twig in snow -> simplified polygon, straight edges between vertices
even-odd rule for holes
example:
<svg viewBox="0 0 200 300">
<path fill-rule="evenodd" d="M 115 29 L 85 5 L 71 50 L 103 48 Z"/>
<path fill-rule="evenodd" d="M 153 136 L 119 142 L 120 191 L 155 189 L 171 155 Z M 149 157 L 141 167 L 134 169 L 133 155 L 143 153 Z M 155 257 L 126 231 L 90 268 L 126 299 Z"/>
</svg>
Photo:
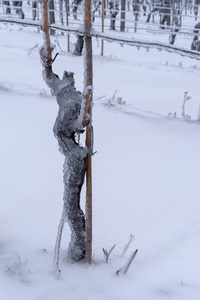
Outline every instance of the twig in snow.
<svg viewBox="0 0 200 300">
<path fill-rule="evenodd" d="M 176 111 L 175 113 L 171 113 L 171 111 L 168 115 L 168 117 L 172 117 L 175 118 L 177 117 Z"/>
<path fill-rule="evenodd" d="M 111 248 L 108 253 L 107 249 L 102 248 L 104 254 L 105 262 L 108 263 L 108 260 L 110 255 L 114 248 L 115 248 L 116 244 L 112 247 Z"/>
<path fill-rule="evenodd" d="M 30 55 L 33 51 L 34 49 L 39 48 L 39 44 L 37 43 L 36 42 L 35 46 L 34 46 L 29 49 L 27 54 Z"/>
<path fill-rule="evenodd" d="M 123 274 L 126 274 L 130 266 L 138 251 L 138 249 L 136 249 L 133 253 L 128 261 L 122 268 L 117 271 L 116 272 L 116 273 L 118 276 L 121 271 Z"/>
<path fill-rule="evenodd" d="M 192 98 L 189 96 L 188 97 L 188 92 L 185 92 L 184 95 L 184 99 L 182 107 L 182 115 L 184 119 L 191 120 L 191 116 L 185 114 L 185 105 L 186 101 L 187 101 Z"/>
<path fill-rule="evenodd" d="M 121 256 L 122 258 L 130 246 L 134 238 L 134 235 L 130 234 L 128 243 L 126 244 L 122 252 Z"/>
<path fill-rule="evenodd" d="M 19 280 L 23 283 L 29 283 L 29 280 L 27 276 L 31 273 L 27 266 L 27 260 L 23 262 L 20 257 L 18 253 L 17 253 L 19 261 L 20 262 L 14 262 L 11 264 L 6 266 L 5 272 L 10 276 L 14 277 L 15 279 Z"/>
<path fill-rule="evenodd" d="M 113 104 L 117 93 L 117 90 L 115 90 L 115 91 L 111 98 L 109 98 L 108 103 L 110 105 L 112 105 L 112 102 Z"/>
<path fill-rule="evenodd" d="M 111 99 L 111 102 L 114 102 L 117 92 L 117 90 L 116 90 L 113 95 Z"/>
<path fill-rule="evenodd" d="M 54 261 L 53 265 L 54 269 L 57 269 L 55 270 L 59 271 L 59 261 L 60 253 L 60 249 L 62 234 L 64 226 L 65 220 L 65 209 L 63 205 L 63 209 L 60 221 L 58 228 L 57 236 L 56 241 L 54 252 Z"/>
</svg>

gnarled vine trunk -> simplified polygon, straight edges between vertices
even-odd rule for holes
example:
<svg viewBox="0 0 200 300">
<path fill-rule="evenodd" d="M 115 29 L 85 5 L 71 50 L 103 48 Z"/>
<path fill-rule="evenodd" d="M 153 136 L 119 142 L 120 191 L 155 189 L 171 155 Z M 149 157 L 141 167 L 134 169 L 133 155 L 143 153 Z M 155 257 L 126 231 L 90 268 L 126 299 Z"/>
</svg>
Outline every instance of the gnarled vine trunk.
<svg viewBox="0 0 200 300">
<path fill-rule="evenodd" d="M 47 85 L 51 90 L 52 93 L 56 98 L 59 108 L 58 115 L 53 129 L 54 134 L 58 141 L 60 151 L 65 157 L 63 172 L 64 174 L 63 178 L 64 182 L 64 195 L 63 199 L 64 203 L 64 213 L 71 230 L 71 239 L 68 251 L 69 257 L 77 261 L 85 257 L 86 241 L 85 218 L 84 214 L 80 207 L 80 196 L 81 190 L 84 180 L 87 163 L 87 150 L 80 146 L 76 141 L 75 137 L 76 133 L 80 133 L 87 124 L 80 124 L 78 117 L 79 118 L 83 96 L 80 92 L 76 90 L 73 75 L 73 73 L 68 72 L 64 72 L 62 80 L 52 71 L 52 61 L 47 60 L 47 54 L 44 46 L 40 51 L 41 60 L 44 68 L 43 73 L 43 77 Z"/>
</svg>

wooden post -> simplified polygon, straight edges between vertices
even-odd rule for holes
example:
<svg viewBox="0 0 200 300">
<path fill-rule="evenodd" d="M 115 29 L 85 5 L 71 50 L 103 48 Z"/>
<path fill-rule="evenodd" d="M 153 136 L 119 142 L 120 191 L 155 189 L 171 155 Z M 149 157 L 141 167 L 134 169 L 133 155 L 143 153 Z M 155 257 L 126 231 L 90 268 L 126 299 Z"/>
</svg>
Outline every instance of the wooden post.
<svg viewBox="0 0 200 300">
<path fill-rule="evenodd" d="M 69 17 L 68 15 L 69 11 L 68 13 L 69 9 L 68 0 L 65 1 L 66 5 L 66 25 L 69 26 Z M 69 32 L 67 35 L 67 43 L 68 47 L 67 45 L 68 49 L 68 52 L 70 52 L 70 41 Z"/>
<path fill-rule="evenodd" d="M 46 48 L 47 52 L 47 57 L 48 61 L 51 61 L 52 59 L 51 44 L 49 32 L 49 15 L 48 6 L 48 2 L 47 0 L 43 0 L 42 2 L 43 8 L 43 23 L 44 39 L 44 44 Z"/>
<path fill-rule="evenodd" d="M 50 0 L 48 1 L 49 5 L 49 21 L 50 25 L 55 23 L 55 11 L 54 0 Z M 55 35 L 55 30 L 50 28 L 50 33 L 51 35 Z"/>
<path fill-rule="evenodd" d="M 36 12 L 37 16 L 37 20 L 38 22 L 40 18 L 39 13 L 39 4 L 37 0 L 36 7 L 37 11 Z M 39 26 L 37 30 L 39 34 L 40 31 L 40 27 Z"/>
<path fill-rule="evenodd" d="M 104 0 L 102 2 L 102 33 L 104 33 Z M 105 55 L 104 54 L 104 41 L 102 38 L 101 43 L 101 56 Z"/>
<path fill-rule="evenodd" d="M 84 63 L 84 82 L 85 88 L 88 86 L 93 86 L 93 77 L 92 54 L 92 38 L 86 34 L 90 32 L 90 30 L 92 25 L 91 20 L 91 0 L 85 0 L 84 5 L 84 13 L 85 39 Z M 88 159 L 86 175 L 86 233 L 86 256 L 85 258 L 87 263 L 91 264 L 92 258 L 92 156 L 88 153 Z M 92 150 L 92 105 L 90 105 L 88 110 L 90 117 L 90 122 L 86 129 L 86 145 L 90 154 Z M 91 95 L 91 100 L 90 104 L 93 102 L 92 101 L 92 93 Z"/>
<path fill-rule="evenodd" d="M 125 20 L 126 16 L 125 12 L 126 8 L 126 0 L 122 0 L 121 3 L 121 16 L 120 27 L 120 31 L 123 32 L 125 31 Z"/>
</svg>

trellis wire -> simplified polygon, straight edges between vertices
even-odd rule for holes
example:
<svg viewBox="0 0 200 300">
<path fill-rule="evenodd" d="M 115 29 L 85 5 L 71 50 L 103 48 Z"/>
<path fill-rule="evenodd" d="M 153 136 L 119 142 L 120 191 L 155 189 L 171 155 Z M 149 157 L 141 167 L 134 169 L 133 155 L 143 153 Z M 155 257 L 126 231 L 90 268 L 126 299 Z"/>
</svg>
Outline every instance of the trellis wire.
<svg viewBox="0 0 200 300">
<path fill-rule="evenodd" d="M 118 15 L 116 17 L 116 22 L 118 23 L 124 20 L 126 24 L 126 28 L 130 29 L 134 29 L 135 24 L 141 25 L 145 26 L 146 22 L 142 17 L 143 11 L 134 12 L 133 10 L 121 10 L 119 6 L 118 10 L 114 9 L 110 9 L 107 7 L 103 9 L 105 13 L 104 20 L 110 21 L 111 17 L 110 16 L 110 12 L 118 11 Z M 18 2 L 22 2 L 24 6 L 14 6 L 13 1 L 10 1 L 10 6 L 9 6 L 12 11 L 17 8 L 21 8 L 26 12 L 25 16 L 26 20 L 31 18 L 30 14 L 33 12 L 32 4 L 35 0 L 28 1 L 29 4 L 27 4 L 27 0 L 23 0 Z M 55 6 L 53 11 L 55 12 L 56 18 L 56 23 L 62 23 L 60 16 L 61 11 L 60 10 L 60 6 L 62 9 L 62 15 L 66 18 L 66 12 L 64 8 L 65 5 L 63 0 L 61 6 L 59 0 L 54 1 Z M 156 6 L 154 2 L 151 6 L 149 5 L 145 6 L 147 7 L 146 16 L 150 13 L 158 18 L 163 15 L 163 10 L 162 12 L 158 11 L 152 12 L 152 9 L 156 8 L 157 9 L 172 9 L 168 7 L 164 7 Z M 189 14 L 189 9 L 185 10 L 185 8 L 182 10 L 181 17 L 188 18 L 195 18 L 195 14 L 194 11 L 196 7 L 200 10 L 200 6 L 192 5 L 192 14 Z M 82 5 L 80 4 L 76 13 L 76 16 L 83 18 L 83 12 Z M 193 25 L 189 27 L 181 25 L 182 29 L 185 33 L 188 29 L 190 32 L 186 34 L 192 34 Z M 82 22 L 79 20 L 70 20 L 70 24 L 78 24 L 82 25 Z M 96 12 L 95 19 L 102 19 L 100 7 L 99 10 L 99 16 Z M 3 11 L 6 6 L 7 7 L 3 1 L 0 2 L 0 7 Z M 122 12 L 126 12 L 126 18 L 124 19 L 120 18 Z M 157 21 L 153 23 L 148 23 L 153 27 L 158 27 Z M 138 21 L 134 20 L 135 15 L 137 12 L 139 19 Z M 93 26 L 101 28 L 101 24 L 93 24 Z M 136 30 L 145 30 L 143 27 L 139 26 Z M 171 29 L 175 28 L 171 25 L 168 25 L 167 28 Z M 163 30 L 162 33 L 165 34 L 167 33 L 167 30 Z M 68 6 L 71 7 L 77 6 L 72 4 Z M 73 16 L 73 11 L 69 13 Z M 110 26 L 105 24 L 105 28 Z M 37 7 L 33 10 L 38 11 Z M 117 23 L 116 28 L 120 27 Z M 199 19 L 198 15 L 196 23 Z M 178 35 L 181 33 L 177 32 L 176 34 Z M 164 13 L 166 15 L 171 13 Z M 4 11 L 3 13 L 4 17 L 5 15 Z M 186 16 L 186 11 L 188 12 Z M 0 14 L 1 16 L 1 9 Z"/>
<path fill-rule="evenodd" d="M 114 37 L 114 36 L 103 33 L 98 32 L 93 29 L 89 32 L 87 32 L 87 35 L 93 37 L 97 38 L 102 39 L 109 42 L 117 42 L 121 44 L 122 45 L 126 44 L 130 46 L 134 46 L 138 49 L 142 48 L 146 48 L 147 50 L 152 49 L 156 49 L 159 51 L 165 51 L 198 60 L 200 60 L 200 53 L 196 51 L 189 50 L 182 48 L 162 43 L 149 41 L 132 39 L 119 37 Z M 30 21 L 12 18 L 6 18 L 0 17 L 0 22 L 7 23 L 17 24 L 25 26 L 30 26 L 37 27 L 41 26 L 39 21 Z M 76 28 L 68 26 L 68 27 L 61 25 L 51 24 L 50 28 L 63 32 L 67 32 L 76 34 L 85 35 L 84 29 L 80 28 Z"/>
</svg>

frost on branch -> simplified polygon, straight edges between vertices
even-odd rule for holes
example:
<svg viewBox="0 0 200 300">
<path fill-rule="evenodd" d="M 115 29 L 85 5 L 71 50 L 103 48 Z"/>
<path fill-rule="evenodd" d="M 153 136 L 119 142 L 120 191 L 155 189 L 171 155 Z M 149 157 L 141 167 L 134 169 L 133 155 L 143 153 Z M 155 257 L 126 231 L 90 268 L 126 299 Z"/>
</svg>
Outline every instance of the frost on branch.
<svg viewBox="0 0 200 300">
<path fill-rule="evenodd" d="M 87 150 L 82 147 L 76 142 L 75 135 L 83 131 L 83 127 L 87 125 L 87 120 L 84 122 L 80 122 L 79 118 L 83 96 L 79 91 L 77 91 L 74 85 L 75 83 L 73 73 L 65 71 L 61 80 L 52 70 L 52 61 L 47 60 L 47 54 L 45 49 L 43 46 L 40 51 L 41 62 L 44 68 L 43 71 L 43 77 L 47 85 L 51 90 L 52 93 L 56 98 L 59 108 L 58 115 L 53 129 L 54 134 L 58 141 L 60 151 L 65 157 L 63 172 L 64 174 L 63 178 L 64 184 L 64 214 L 71 230 L 71 239 L 68 251 L 69 257 L 77 261 L 85 257 L 86 238 L 85 225 L 85 217 L 83 212 L 80 207 L 80 196 L 81 190 L 84 180 L 87 162 Z"/>
<path fill-rule="evenodd" d="M 136 249 L 132 254 L 126 264 L 121 268 L 117 271 L 116 272 L 117 276 L 118 275 L 121 273 L 126 274 L 129 269 L 130 266 L 132 262 L 136 256 L 136 255 L 138 251 L 138 249 Z"/>
<path fill-rule="evenodd" d="M 132 234 L 130 234 L 128 243 L 126 244 L 122 252 L 121 256 L 122 258 L 130 246 L 134 238 L 134 235 Z"/>
<path fill-rule="evenodd" d="M 17 253 L 18 257 L 18 261 L 16 263 L 15 261 L 11 264 L 6 266 L 5 273 L 9 276 L 18 281 L 19 281 L 24 284 L 28 284 L 29 282 L 29 274 L 31 273 L 27 266 L 27 259 L 26 261 L 22 261 L 19 255 Z"/>
<path fill-rule="evenodd" d="M 102 248 L 104 255 L 105 262 L 108 263 L 109 257 L 114 248 L 115 248 L 116 244 L 114 246 L 113 245 L 109 251 L 108 252 L 106 248 Z"/>
<path fill-rule="evenodd" d="M 188 92 L 185 92 L 184 95 L 184 99 L 182 107 L 182 115 L 184 119 L 191 120 L 191 116 L 185 114 L 185 107 L 186 101 L 190 100 L 191 98 L 192 97 L 188 96 Z"/>
</svg>

